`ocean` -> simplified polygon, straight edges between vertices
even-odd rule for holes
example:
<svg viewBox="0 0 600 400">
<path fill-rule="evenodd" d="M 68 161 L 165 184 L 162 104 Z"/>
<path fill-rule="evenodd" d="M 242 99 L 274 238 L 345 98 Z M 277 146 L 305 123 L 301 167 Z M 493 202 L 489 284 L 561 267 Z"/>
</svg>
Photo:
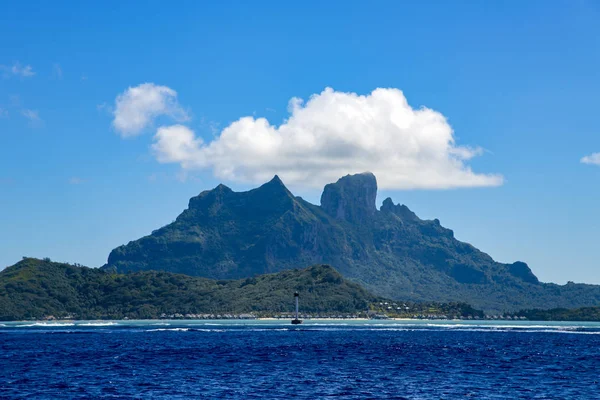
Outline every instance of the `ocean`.
<svg viewBox="0 0 600 400">
<path fill-rule="evenodd" d="M 447 399 L 462 398 L 485 399 L 600 399 L 600 323 L 565 323 L 449 321 L 308 321 L 296 328 L 287 321 L 82 321 L 66 323 L 0 322 L 0 399 L 77 399 L 103 398 L 112 399 L 282 399 L 286 398 L 311 399 L 323 398 L 362 399 Z"/>
</svg>

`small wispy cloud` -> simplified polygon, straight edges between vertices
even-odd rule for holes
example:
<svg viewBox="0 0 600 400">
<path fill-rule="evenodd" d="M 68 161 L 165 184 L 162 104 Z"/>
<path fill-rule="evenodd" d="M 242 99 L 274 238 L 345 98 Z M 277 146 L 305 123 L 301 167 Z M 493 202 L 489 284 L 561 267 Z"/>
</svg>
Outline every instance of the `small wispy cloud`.
<svg viewBox="0 0 600 400">
<path fill-rule="evenodd" d="M 216 121 L 210 120 L 203 116 L 201 116 L 199 120 L 199 125 L 201 129 L 210 132 L 213 136 L 217 136 L 220 132 L 220 123 Z"/>
<path fill-rule="evenodd" d="M 0 118 L 8 118 L 9 114 L 8 110 L 4 109 L 5 108 L 0 108 Z"/>
<path fill-rule="evenodd" d="M 63 75 L 63 72 L 61 67 L 60 64 L 56 63 L 54 64 L 53 65 L 53 76 L 58 79 L 62 79 Z"/>
<path fill-rule="evenodd" d="M 0 65 L 0 69 L 4 78 L 8 78 L 12 76 L 27 77 L 31 77 L 35 75 L 35 73 L 30 65 L 22 65 L 18 62 L 15 62 L 12 66 L 8 65 Z"/>
<path fill-rule="evenodd" d="M 21 115 L 27 119 L 29 121 L 29 125 L 34 128 L 39 127 L 43 125 L 43 120 L 40 118 L 39 113 L 37 110 L 28 109 L 25 109 L 21 110 Z"/>
<path fill-rule="evenodd" d="M 14 94 L 9 96 L 10 104 L 13 107 L 19 107 L 22 105 L 22 101 L 19 95 L 14 95 Z"/>
<path fill-rule="evenodd" d="M 86 183 L 86 180 L 79 177 L 71 177 L 68 182 L 72 185 L 80 185 Z"/>
<path fill-rule="evenodd" d="M 600 166 L 600 152 L 596 153 L 594 153 L 590 155 L 583 157 L 580 161 L 581 163 L 591 165 L 596 165 Z"/>
<path fill-rule="evenodd" d="M 40 121 L 39 113 L 37 110 L 25 109 L 21 112 L 24 117 L 33 122 L 38 121 Z"/>
<path fill-rule="evenodd" d="M 102 103 L 97 105 L 96 107 L 98 112 L 112 114 L 113 112 L 113 108 L 105 102 Z"/>
</svg>

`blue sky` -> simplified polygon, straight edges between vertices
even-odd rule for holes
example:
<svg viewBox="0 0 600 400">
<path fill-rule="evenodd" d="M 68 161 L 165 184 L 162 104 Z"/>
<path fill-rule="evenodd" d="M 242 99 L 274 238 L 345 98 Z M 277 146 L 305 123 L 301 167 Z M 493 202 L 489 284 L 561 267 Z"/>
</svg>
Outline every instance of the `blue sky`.
<svg viewBox="0 0 600 400">
<path fill-rule="evenodd" d="M 189 198 L 222 182 L 237 190 L 247 189 L 273 172 L 278 172 L 294 192 L 318 204 L 319 185 L 335 174 L 366 166 L 380 177 L 379 202 L 388 196 L 407 205 L 423 218 L 438 218 L 458 236 L 503 262 L 526 261 L 543 281 L 600 283 L 597 246 L 600 228 L 600 169 L 592 155 L 600 151 L 597 95 L 600 91 L 600 6 L 594 1 L 462 2 L 305 2 L 295 5 L 263 1 L 259 7 L 241 2 L 219 2 L 219 6 L 187 1 L 172 7 L 163 2 L 46 3 L 48 2 L 4 2 L 0 21 L 0 266 L 9 265 L 28 255 L 97 266 L 104 264 L 110 250 L 172 221 L 186 206 Z M 296 144 L 307 131 L 313 140 L 304 154 Z M 301 106 L 288 107 L 294 96 L 306 100 Z M 334 172 L 324 159 L 329 154 L 337 161 Z M 158 96 L 153 104 L 144 104 L 145 94 Z M 397 116 L 403 128 L 385 125 Z"/>
</svg>

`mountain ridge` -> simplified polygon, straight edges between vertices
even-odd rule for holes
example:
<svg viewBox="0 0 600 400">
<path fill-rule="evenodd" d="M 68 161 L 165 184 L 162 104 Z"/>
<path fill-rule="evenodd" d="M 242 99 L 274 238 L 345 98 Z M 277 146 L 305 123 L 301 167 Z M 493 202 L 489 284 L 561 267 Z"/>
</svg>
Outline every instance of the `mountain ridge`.
<svg viewBox="0 0 600 400">
<path fill-rule="evenodd" d="M 294 292 L 299 292 L 301 303 L 301 312 L 326 316 L 333 316 L 353 314 L 365 317 L 386 312 L 394 316 L 431 315 L 445 315 L 458 317 L 483 316 L 482 312 L 464 303 L 410 303 L 393 304 L 391 300 L 376 296 L 357 284 L 346 279 L 330 265 L 317 265 L 237 280 L 215 280 L 161 271 L 147 271 L 123 274 L 107 270 L 51 261 L 50 259 L 23 258 L 22 260 L 0 272 L 0 321 L 43 319 L 153 319 L 173 316 L 177 318 L 216 318 L 225 314 L 234 315 L 251 313 L 255 316 L 272 316 L 291 315 L 294 308 Z"/>
<path fill-rule="evenodd" d="M 325 186 L 319 206 L 294 196 L 277 176 L 257 188 L 244 192 L 236 192 L 223 185 L 202 192 L 190 200 L 188 207 L 175 221 L 140 239 L 114 249 L 104 267 L 123 272 L 146 270 L 162 270 L 217 279 L 236 279 L 320 263 L 332 265 L 346 277 L 385 297 L 418 301 L 463 301 L 488 311 L 500 311 L 539 307 L 576 307 L 600 304 L 600 286 L 582 285 L 575 287 L 541 283 L 526 263 L 520 261 L 510 264 L 499 263 L 470 244 L 456 240 L 453 231 L 442 226 L 438 220 L 422 220 L 405 205 L 396 204 L 389 198 L 385 199 L 380 208 L 376 208 L 377 182 L 373 173 L 342 176 L 337 182 Z"/>
<path fill-rule="evenodd" d="M 0 320 L 40 319 L 48 316 L 87 319 L 157 318 L 162 314 L 206 313 L 210 314 L 264 312 L 293 312 L 293 294 L 296 290 L 302 295 L 302 312 L 346 313 L 366 312 L 371 304 L 384 299 L 377 297 L 355 283 L 347 281 L 333 267 L 326 265 L 314 265 L 298 270 L 288 270 L 240 280 L 216 280 L 158 271 L 148 271 L 124 274 L 93 268 L 30 258 L 24 259 L 0 272 Z"/>
</svg>

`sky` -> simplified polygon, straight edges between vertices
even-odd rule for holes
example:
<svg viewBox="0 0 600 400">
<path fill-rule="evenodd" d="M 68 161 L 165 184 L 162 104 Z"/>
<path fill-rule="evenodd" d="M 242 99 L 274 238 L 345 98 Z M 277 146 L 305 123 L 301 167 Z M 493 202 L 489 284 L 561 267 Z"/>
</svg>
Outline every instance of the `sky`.
<svg viewBox="0 0 600 400">
<path fill-rule="evenodd" d="M 301 2 L 178 2 L 175 6 L 162 2 L 4 2 L 0 14 L 0 267 L 12 265 L 24 256 L 44 257 L 96 267 L 104 264 L 111 250 L 173 221 L 193 196 L 222 182 L 236 190 L 248 190 L 278 174 L 293 192 L 318 205 L 322 186 L 348 173 L 371 171 L 379 178 L 378 204 L 387 197 L 406 205 L 424 219 L 437 218 L 457 236 L 502 262 L 525 261 L 542 281 L 600 283 L 598 240 L 600 236 L 600 129 L 598 119 L 600 80 L 600 3 L 593 1 L 531 1 Z"/>
</svg>

